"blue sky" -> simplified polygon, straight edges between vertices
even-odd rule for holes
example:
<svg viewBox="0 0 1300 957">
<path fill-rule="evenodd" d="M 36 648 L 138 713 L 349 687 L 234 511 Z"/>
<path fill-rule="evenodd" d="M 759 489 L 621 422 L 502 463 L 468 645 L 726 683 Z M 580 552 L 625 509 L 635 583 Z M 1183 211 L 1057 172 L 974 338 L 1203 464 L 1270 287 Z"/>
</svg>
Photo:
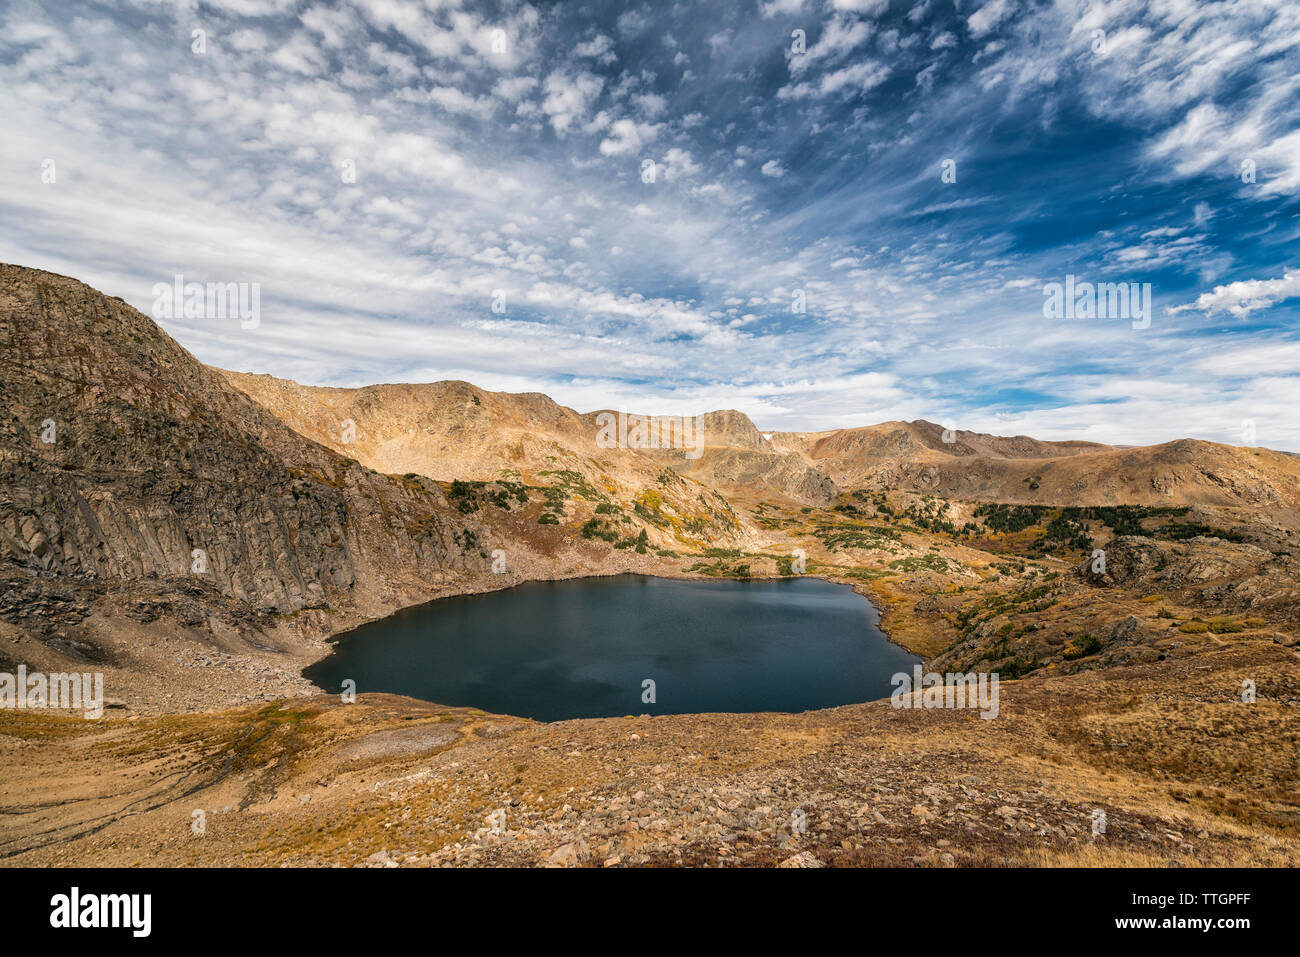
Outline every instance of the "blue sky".
<svg viewBox="0 0 1300 957">
<path fill-rule="evenodd" d="M 256 330 L 225 319 L 163 320 L 164 328 L 206 363 L 330 385 L 463 378 L 490 389 L 546 392 L 569 406 L 679 414 L 738 407 L 765 429 L 819 429 L 923 417 L 959 428 L 1134 444 L 1191 436 L 1248 445 L 1300 448 L 1300 3 L 1243 3 L 809 0 L 676 4 L 265 0 L 12 2 L 0 12 L 0 88 L 6 113 L 0 149 L 0 259 L 72 274 L 149 312 L 155 282 L 259 282 L 262 316 Z M 1046 319 L 1043 288 L 1070 275 L 1087 282 L 1150 283 L 1154 305 L 1148 329 L 1119 318 Z"/>
</svg>

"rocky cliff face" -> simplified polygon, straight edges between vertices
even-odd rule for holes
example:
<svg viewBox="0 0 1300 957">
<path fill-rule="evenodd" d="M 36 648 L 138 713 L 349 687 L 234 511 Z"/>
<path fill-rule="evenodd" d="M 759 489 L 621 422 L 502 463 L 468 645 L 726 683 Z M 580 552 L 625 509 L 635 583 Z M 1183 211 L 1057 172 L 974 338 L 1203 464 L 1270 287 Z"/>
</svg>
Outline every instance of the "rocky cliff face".
<svg viewBox="0 0 1300 957">
<path fill-rule="evenodd" d="M 0 265 L 0 337 L 5 357 L 0 389 L 0 559 L 14 580 L 195 579 L 256 608 L 285 612 L 350 603 L 388 605 L 412 601 L 463 571 L 466 561 L 453 538 L 472 522 L 454 514 L 435 483 L 406 483 L 375 472 L 301 437 L 187 353 L 145 315 L 66 276 Z"/>
<path fill-rule="evenodd" d="M 821 506 L 829 505 L 834 501 L 838 490 L 833 482 L 821 471 L 796 454 L 755 451 L 733 448 L 710 448 L 696 461 L 685 461 L 674 465 L 677 469 L 701 482 L 716 486 L 731 494 L 750 495 L 761 498 L 764 493 L 787 497 L 797 502 Z"/>
</svg>

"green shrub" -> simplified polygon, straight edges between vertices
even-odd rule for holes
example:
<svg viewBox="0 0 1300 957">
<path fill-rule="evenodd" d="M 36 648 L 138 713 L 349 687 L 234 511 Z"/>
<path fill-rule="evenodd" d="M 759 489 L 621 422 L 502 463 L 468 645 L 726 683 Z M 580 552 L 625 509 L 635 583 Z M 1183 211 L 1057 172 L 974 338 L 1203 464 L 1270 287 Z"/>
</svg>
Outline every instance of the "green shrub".
<svg viewBox="0 0 1300 957">
<path fill-rule="evenodd" d="M 1098 638 L 1090 633 L 1086 633 L 1075 638 L 1063 653 L 1063 657 L 1067 660 L 1079 659 L 1095 653 L 1103 647 L 1103 642 Z"/>
<path fill-rule="evenodd" d="M 1229 618 L 1214 618 L 1209 621 L 1208 626 L 1209 630 L 1216 634 L 1225 634 L 1236 633 L 1244 631 L 1246 626 L 1242 623 Z"/>
<path fill-rule="evenodd" d="M 476 511 L 479 507 L 479 501 L 474 486 L 470 483 L 459 480 L 453 480 L 448 493 L 449 500 L 454 503 L 462 513 L 470 513 Z"/>
</svg>

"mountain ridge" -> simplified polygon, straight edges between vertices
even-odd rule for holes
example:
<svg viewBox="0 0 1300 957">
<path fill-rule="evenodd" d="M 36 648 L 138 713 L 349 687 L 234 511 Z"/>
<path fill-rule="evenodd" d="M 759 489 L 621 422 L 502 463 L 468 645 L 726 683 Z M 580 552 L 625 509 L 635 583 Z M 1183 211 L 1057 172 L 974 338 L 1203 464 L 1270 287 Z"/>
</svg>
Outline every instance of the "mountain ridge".
<svg viewBox="0 0 1300 957">
<path fill-rule="evenodd" d="M 613 410 L 580 413 L 540 393 L 492 392 L 462 381 L 341 388 L 302 385 L 268 375 L 217 370 L 234 385 L 310 438 L 381 470 L 418 472 L 444 481 L 455 477 L 487 480 L 538 455 L 551 455 L 538 444 L 558 445 L 573 455 L 609 459 L 628 454 L 643 456 L 707 485 L 731 491 L 766 486 L 804 504 L 827 504 L 843 488 L 897 488 L 928 494 L 941 492 L 974 500 L 1077 506 L 1129 504 L 1209 504 L 1300 508 L 1300 471 L 1290 455 L 1262 448 L 1229 446 L 1187 437 L 1151 446 L 1122 447 L 1075 440 L 1057 441 L 954 430 L 923 420 L 810 432 L 775 432 L 767 439 L 743 411 L 719 410 L 692 417 L 703 439 L 698 459 L 663 449 L 598 449 L 599 417 Z M 447 423 L 450 401 L 471 401 L 489 399 L 496 424 L 514 430 L 511 442 L 489 454 L 474 455 L 456 443 L 454 433 L 468 423 Z M 347 448 L 339 440 L 341 423 L 356 416 L 384 437 Z M 412 453 L 411 440 L 425 431 L 439 451 L 424 458 Z M 1198 456 L 1214 464 L 1213 471 L 1197 468 Z M 399 459 L 390 456 L 396 444 L 403 450 Z M 387 399 L 396 407 L 376 408 Z"/>
</svg>

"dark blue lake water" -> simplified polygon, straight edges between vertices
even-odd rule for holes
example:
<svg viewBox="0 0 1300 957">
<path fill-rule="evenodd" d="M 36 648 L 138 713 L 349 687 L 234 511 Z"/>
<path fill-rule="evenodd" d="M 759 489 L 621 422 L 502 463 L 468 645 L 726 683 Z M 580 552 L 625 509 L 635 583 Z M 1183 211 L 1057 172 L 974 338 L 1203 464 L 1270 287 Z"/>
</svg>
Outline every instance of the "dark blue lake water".
<svg viewBox="0 0 1300 957">
<path fill-rule="evenodd" d="M 878 627 L 878 611 L 848 587 L 810 578 L 769 581 L 681 581 L 623 574 L 613 577 L 530 583 L 488 594 L 443 599 L 402 611 L 341 636 L 332 655 L 304 671 L 307 677 L 326 690 L 339 691 L 345 678 L 354 680 L 358 692 L 393 692 L 441 703 L 545 720 L 651 713 L 801 711 L 883 698 L 891 693 L 890 677 L 921 660 L 889 642 Z M 654 703 L 643 701 L 647 680 L 654 682 Z"/>
</svg>

